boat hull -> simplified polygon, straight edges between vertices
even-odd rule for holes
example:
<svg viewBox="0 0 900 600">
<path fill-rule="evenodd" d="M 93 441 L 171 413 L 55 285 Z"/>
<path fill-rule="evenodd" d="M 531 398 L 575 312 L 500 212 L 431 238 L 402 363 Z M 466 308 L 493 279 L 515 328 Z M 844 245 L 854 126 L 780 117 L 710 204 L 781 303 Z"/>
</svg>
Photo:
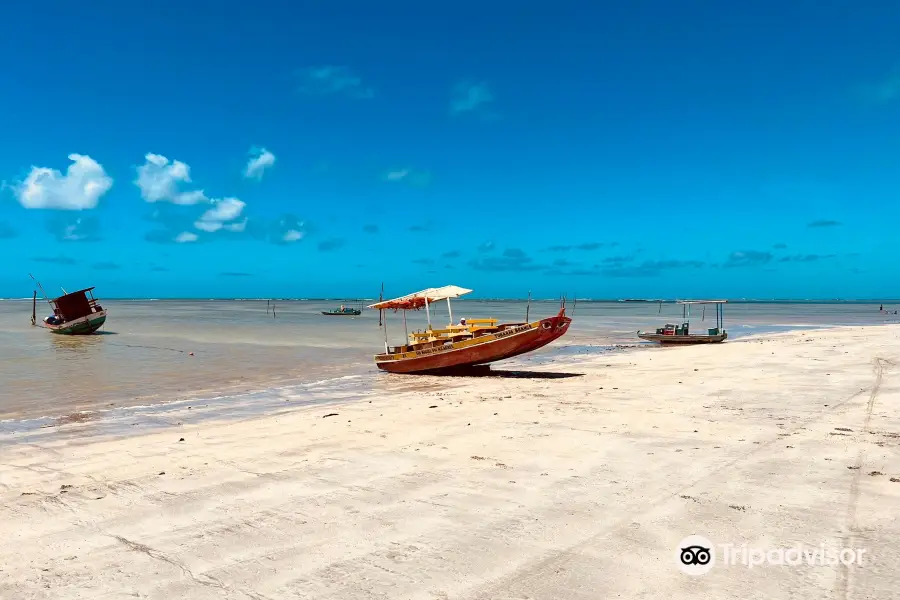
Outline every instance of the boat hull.
<svg viewBox="0 0 900 600">
<path fill-rule="evenodd" d="M 564 335 L 572 321 L 561 312 L 556 316 L 512 327 L 493 333 L 452 343 L 448 342 L 441 346 L 395 354 L 380 354 L 375 357 L 377 367 L 382 370 L 394 373 L 413 374 L 441 373 L 503 360 L 539 349 Z"/>
<path fill-rule="evenodd" d="M 45 323 L 44 327 L 48 329 L 53 333 L 59 335 L 90 335 L 96 333 L 106 322 L 107 314 L 105 310 L 75 320 L 58 325 L 53 325 Z"/>
<path fill-rule="evenodd" d="M 724 332 L 716 335 L 695 335 L 691 334 L 685 335 L 664 335 L 653 333 L 646 333 L 638 332 L 638 337 L 645 340 L 659 343 L 663 345 L 690 345 L 716 343 L 720 343 L 727 339 L 727 333 Z"/>
<path fill-rule="evenodd" d="M 346 312 L 338 312 L 322 311 L 321 315 L 330 316 L 361 316 L 361 311 Z"/>
</svg>

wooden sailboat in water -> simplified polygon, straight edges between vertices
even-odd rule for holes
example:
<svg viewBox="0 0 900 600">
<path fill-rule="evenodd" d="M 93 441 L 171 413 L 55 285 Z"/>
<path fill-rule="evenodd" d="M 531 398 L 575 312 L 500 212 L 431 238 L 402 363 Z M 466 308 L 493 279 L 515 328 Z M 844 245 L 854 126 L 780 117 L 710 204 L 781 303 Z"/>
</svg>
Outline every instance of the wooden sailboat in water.
<svg viewBox="0 0 900 600">
<path fill-rule="evenodd" d="M 509 358 L 539 349 L 564 335 L 572 320 L 565 316 L 565 305 L 561 307 L 557 315 L 532 322 L 522 322 L 501 324 L 495 319 L 462 319 L 454 325 L 450 300 L 471 293 L 471 290 L 452 285 L 436 288 L 431 288 L 395 299 L 381 301 L 368 307 L 382 311 L 390 310 L 403 312 L 404 331 L 408 337 L 403 345 L 389 346 L 385 319 L 385 352 L 374 356 L 378 369 L 396 373 L 434 373 L 481 365 Z M 425 308 L 429 327 L 423 332 L 415 332 L 410 335 L 406 330 L 406 311 Z M 429 305 L 446 299 L 451 323 L 444 328 L 433 328 Z"/>
<path fill-rule="evenodd" d="M 321 311 L 321 314 L 327 316 L 357 316 L 361 315 L 362 311 L 361 307 L 357 308 L 348 307 L 342 304 L 340 307 L 332 310 L 325 311 Z"/>
<path fill-rule="evenodd" d="M 53 333 L 63 335 L 87 335 L 95 333 L 104 325 L 107 317 L 107 311 L 97 302 L 92 293 L 95 288 L 91 287 L 66 294 L 62 296 L 47 300 L 53 310 L 53 314 L 43 319 L 41 325 Z M 36 318 L 36 305 L 37 293 L 35 292 L 33 299 L 32 325 L 37 325 Z M 43 293 L 43 288 L 38 284 Z"/>
</svg>

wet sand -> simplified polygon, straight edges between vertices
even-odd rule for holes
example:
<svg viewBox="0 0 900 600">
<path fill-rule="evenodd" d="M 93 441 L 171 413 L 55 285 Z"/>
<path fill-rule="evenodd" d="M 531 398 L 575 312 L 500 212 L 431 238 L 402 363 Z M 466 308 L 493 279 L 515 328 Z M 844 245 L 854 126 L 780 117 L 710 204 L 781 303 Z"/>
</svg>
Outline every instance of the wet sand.
<svg viewBox="0 0 900 600">
<path fill-rule="evenodd" d="M 798 332 L 704 347 L 664 349 L 596 356 L 533 367 L 532 376 L 457 379 L 442 393 L 440 378 L 422 378 L 419 391 L 389 390 L 355 402 L 305 406 L 243 421 L 186 423 L 142 435 L 82 438 L 54 431 L 0 448 L 0 532 L 5 542 L 0 553 L 0 598 L 354 599 L 359 598 L 471 599 L 722 598 L 893 598 L 900 587 L 900 344 L 900 327 L 891 325 Z M 675 566 L 678 541 L 694 533 L 716 542 L 775 547 L 797 544 L 866 550 L 862 566 L 716 566 L 706 575 L 691 578 Z M 57 428 L 71 433 L 90 424 L 73 423 Z"/>
</svg>

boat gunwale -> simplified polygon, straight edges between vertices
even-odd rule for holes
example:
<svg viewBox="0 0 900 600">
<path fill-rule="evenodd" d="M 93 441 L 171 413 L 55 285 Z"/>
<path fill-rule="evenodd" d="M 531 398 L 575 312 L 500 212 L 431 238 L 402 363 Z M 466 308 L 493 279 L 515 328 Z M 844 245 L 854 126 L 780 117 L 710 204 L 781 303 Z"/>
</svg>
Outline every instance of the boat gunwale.
<svg viewBox="0 0 900 600">
<path fill-rule="evenodd" d="M 68 321 L 58 324 L 53 325 L 45 323 L 39 326 L 46 329 L 53 333 L 63 335 L 69 335 L 71 330 L 81 327 L 88 329 L 84 334 L 94 334 L 105 324 L 108 314 L 104 308 L 103 310 Z M 71 334 L 74 335 L 80 335 L 81 333 Z M 99 324 L 95 323 L 100 320 Z"/>
</svg>

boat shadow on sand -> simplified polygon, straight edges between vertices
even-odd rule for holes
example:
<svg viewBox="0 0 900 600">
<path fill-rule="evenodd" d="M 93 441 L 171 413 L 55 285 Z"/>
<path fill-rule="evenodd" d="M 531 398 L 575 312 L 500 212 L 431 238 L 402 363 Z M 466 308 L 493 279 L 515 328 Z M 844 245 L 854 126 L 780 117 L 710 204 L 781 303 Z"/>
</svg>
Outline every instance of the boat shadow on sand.
<svg viewBox="0 0 900 600">
<path fill-rule="evenodd" d="M 480 365 L 482 366 L 463 367 L 455 369 L 450 369 L 423 374 L 442 377 L 486 377 L 509 378 L 536 379 L 560 379 L 584 376 L 584 373 L 559 372 L 543 371 L 535 371 L 515 369 L 494 369 L 489 365 Z"/>
</svg>

